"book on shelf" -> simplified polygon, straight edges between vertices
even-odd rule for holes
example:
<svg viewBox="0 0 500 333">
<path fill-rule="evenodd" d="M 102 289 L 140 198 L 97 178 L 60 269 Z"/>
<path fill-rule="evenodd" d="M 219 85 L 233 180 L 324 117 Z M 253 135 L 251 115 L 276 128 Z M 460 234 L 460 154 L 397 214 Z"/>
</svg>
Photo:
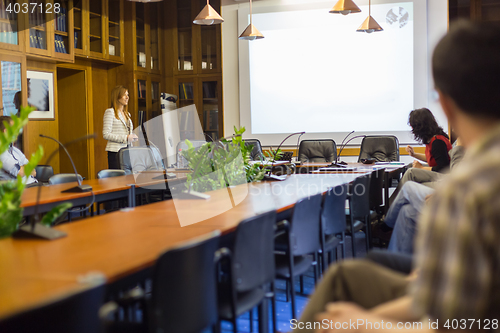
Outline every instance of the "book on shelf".
<svg viewBox="0 0 500 333">
<path fill-rule="evenodd" d="M 216 89 L 217 85 L 215 81 L 215 83 L 209 82 L 203 82 L 203 98 L 216 98 Z"/>
<path fill-rule="evenodd" d="M 79 33 L 78 31 L 74 31 L 74 48 L 77 49 L 78 47 Z"/>
<path fill-rule="evenodd" d="M 204 126 L 205 130 L 218 130 L 218 110 L 204 110 Z"/>
</svg>

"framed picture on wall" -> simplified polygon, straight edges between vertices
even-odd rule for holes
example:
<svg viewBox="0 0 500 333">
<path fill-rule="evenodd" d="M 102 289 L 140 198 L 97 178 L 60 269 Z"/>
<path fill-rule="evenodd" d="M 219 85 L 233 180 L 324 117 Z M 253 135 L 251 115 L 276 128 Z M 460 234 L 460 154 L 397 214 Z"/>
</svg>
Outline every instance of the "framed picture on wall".
<svg viewBox="0 0 500 333">
<path fill-rule="evenodd" d="M 54 101 L 54 74 L 51 72 L 27 71 L 28 87 L 28 105 L 35 107 L 35 111 L 31 112 L 29 116 L 30 119 L 51 120 L 55 120 Z"/>
</svg>

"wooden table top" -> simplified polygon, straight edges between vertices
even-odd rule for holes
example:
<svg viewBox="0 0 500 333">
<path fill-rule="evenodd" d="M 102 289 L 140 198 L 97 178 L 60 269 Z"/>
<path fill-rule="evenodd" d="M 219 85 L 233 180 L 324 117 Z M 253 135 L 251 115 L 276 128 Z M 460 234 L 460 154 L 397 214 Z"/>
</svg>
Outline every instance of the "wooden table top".
<svg viewBox="0 0 500 333">
<path fill-rule="evenodd" d="M 175 199 L 132 208 L 57 226 L 56 229 L 66 232 L 69 236 L 55 241 L 7 239 L 0 240 L 0 318 L 58 297 L 76 288 L 80 288 L 79 278 L 91 272 L 102 272 L 106 277 L 109 283 L 153 265 L 158 256 L 168 249 L 184 242 L 219 229 L 224 233 L 234 230 L 239 222 L 249 217 L 275 209 L 281 211 L 291 208 L 299 199 L 324 192 L 330 187 L 350 182 L 358 176 L 354 174 L 330 175 L 290 175 L 285 182 L 263 182 L 240 185 L 232 188 L 209 192 L 211 196 L 209 200 L 183 200 Z M 229 194 L 233 197 L 234 205 L 229 198 Z M 188 215 L 189 223 L 183 223 Z"/>
<path fill-rule="evenodd" d="M 101 194 L 129 189 L 131 184 L 135 184 L 136 187 L 140 187 L 153 186 L 157 184 L 164 184 L 165 179 L 153 179 L 164 174 L 161 170 L 158 172 L 151 172 L 139 174 L 114 177 L 102 179 L 85 180 L 81 183 L 92 186 L 94 194 L 98 195 Z M 71 188 L 78 184 L 75 182 L 64 184 L 41 186 L 40 204 L 68 201 L 80 198 L 91 196 L 91 192 L 73 193 L 61 193 L 61 191 Z M 21 207 L 27 207 L 36 205 L 38 191 L 40 187 L 31 187 L 24 190 L 21 201 Z M 168 179 L 167 183 L 173 183 L 185 180 L 186 174 L 179 174 L 176 178 Z"/>
</svg>

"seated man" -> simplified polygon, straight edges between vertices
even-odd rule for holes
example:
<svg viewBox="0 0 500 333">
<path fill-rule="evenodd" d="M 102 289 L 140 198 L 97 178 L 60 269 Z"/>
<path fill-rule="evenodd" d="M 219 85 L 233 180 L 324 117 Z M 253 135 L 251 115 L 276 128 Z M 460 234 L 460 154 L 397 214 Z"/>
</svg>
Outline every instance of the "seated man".
<svg viewBox="0 0 500 333">
<path fill-rule="evenodd" d="M 384 220 L 386 225 L 394 229 L 389 243 L 388 250 L 398 252 L 409 254 L 413 253 L 414 242 L 417 226 L 417 221 L 423 208 L 427 197 L 434 193 L 434 187 L 441 182 L 437 181 L 431 186 L 426 185 L 411 181 L 407 181 L 404 185 L 389 209 Z M 464 151 L 463 146 L 457 144 L 449 153 L 451 160 L 450 168 L 453 169 L 462 158 Z"/>
<path fill-rule="evenodd" d="M 500 203 L 500 93 L 500 27 L 494 25 L 461 22 L 451 26 L 449 33 L 437 44 L 433 57 L 433 74 L 441 105 L 452 126 L 457 132 L 467 150 L 463 160 L 440 185 L 422 212 L 416 246 L 414 273 L 409 277 L 365 260 L 351 260 L 331 267 L 316 289 L 299 322 L 292 321 L 290 326 L 298 332 L 337 332 L 340 328 L 358 332 L 375 332 L 385 328 L 421 332 L 429 332 L 434 329 L 445 332 L 460 327 L 461 331 L 479 331 L 487 326 L 498 332 L 500 316 Z M 354 303 L 328 303 L 333 301 L 350 301 Z"/>
<path fill-rule="evenodd" d="M 429 187 L 434 188 L 438 185 L 438 181 L 445 177 L 447 173 L 437 172 L 424 169 L 420 168 L 410 168 L 405 172 L 396 189 L 392 194 L 389 200 L 390 207 L 392 205 L 400 191 L 406 183 L 406 182 L 411 181 L 425 185 Z M 453 149 L 449 150 L 450 162 L 450 170 L 463 158 L 464 151 L 458 138 L 455 143 Z"/>
<path fill-rule="evenodd" d="M 7 151 L 6 151 L 0 155 L 0 159 L 2 163 L 2 169 L 0 169 L 0 180 L 13 180 L 17 178 L 17 174 L 23 177 L 25 176 L 24 167 L 29 161 L 22 152 L 11 144 Z M 5 132 L 6 130 L 4 125 L 4 121 L 9 123 L 13 120 L 8 116 L 0 116 L 0 131 Z M 32 174 L 27 178 L 26 184 L 32 184 L 37 183 L 35 169 Z"/>
</svg>

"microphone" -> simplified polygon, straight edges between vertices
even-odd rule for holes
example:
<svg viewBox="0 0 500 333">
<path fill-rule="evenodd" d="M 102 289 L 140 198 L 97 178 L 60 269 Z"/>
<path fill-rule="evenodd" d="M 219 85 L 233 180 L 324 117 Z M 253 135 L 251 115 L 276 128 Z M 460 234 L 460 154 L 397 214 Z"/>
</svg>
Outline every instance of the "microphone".
<svg viewBox="0 0 500 333">
<path fill-rule="evenodd" d="M 277 148 L 273 156 L 273 160 L 271 165 L 271 169 L 270 169 L 268 174 L 264 176 L 265 181 L 266 180 L 279 180 L 281 181 L 286 179 L 286 177 L 282 177 L 274 175 L 272 175 L 272 170 L 276 161 L 276 158 L 279 150 L 286 140 L 292 136 L 296 135 L 300 135 L 301 136 L 307 132 L 304 131 L 302 132 L 296 132 L 291 134 L 284 138 Z"/>
<path fill-rule="evenodd" d="M 179 193 L 178 198 L 181 199 L 204 199 L 206 200 L 210 198 L 210 195 L 196 191 L 193 191 L 192 188 L 194 181 L 194 177 L 200 166 L 203 159 L 201 157 L 199 161 L 193 170 L 191 180 L 188 187 L 187 191 Z M 216 141 L 213 141 L 213 138 L 207 134 L 205 135 L 209 136 L 214 144 L 214 148 L 215 150 L 221 147 L 225 147 L 218 144 L 222 144 L 222 140 L 225 140 L 240 136 L 242 134 L 237 134 L 230 136 L 222 138 Z M 223 174 L 227 184 L 227 178 L 223 169 Z M 234 208 L 234 203 L 233 206 Z"/>
<path fill-rule="evenodd" d="M 41 194 L 41 189 L 42 187 L 40 183 L 37 190 L 37 198 L 34 213 L 34 218 L 32 218 L 29 225 L 24 225 L 18 228 L 18 229 L 13 235 L 13 237 L 18 238 L 40 238 L 50 240 L 57 239 L 68 235 L 64 232 L 48 227 L 39 223 L 39 218 L 38 211 L 40 198 Z M 91 138 L 95 138 L 96 137 L 95 133 L 90 135 L 86 135 L 69 142 L 66 145 L 68 146 L 74 143 Z M 51 160 L 55 155 L 59 151 L 60 147 L 53 151 L 46 160 L 46 164 L 49 164 Z M 46 169 L 42 173 L 42 178 L 44 178 Z"/>
<path fill-rule="evenodd" d="M 363 138 L 367 136 L 365 135 L 358 135 L 360 136 L 355 136 L 349 139 L 342 147 L 339 152 L 338 157 L 337 155 L 337 160 L 338 164 L 332 164 L 332 166 L 336 166 L 345 167 L 346 164 L 347 166 L 347 163 L 342 161 L 338 162 L 340 159 L 341 154 L 343 150 L 347 145 L 348 143 L 357 138 Z"/>
<path fill-rule="evenodd" d="M 344 146 L 343 145 L 345 141 L 349 136 L 355 132 L 354 130 L 352 131 L 348 134 L 346 135 L 342 141 L 340 146 Z"/>
<path fill-rule="evenodd" d="M 78 177 L 78 174 L 76 168 L 72 159 L 69 153 L 66 148 L 61 142 L 56 139 L 52 137 L 41 134 L 39 136 L 41 137 L 50 139 L 54 141 L 59 144 L 61 148 L 63 148 L 71 163 L 76 177 L 77 178 L 78 186 L 62 191 L 61 192 L 61 193 L 65 193 L 69 192 L 74 193 L 78 193 L 92 191 L 92 187 L 89 185 L 82 185 L 81 181 Z"/>
</svg>

